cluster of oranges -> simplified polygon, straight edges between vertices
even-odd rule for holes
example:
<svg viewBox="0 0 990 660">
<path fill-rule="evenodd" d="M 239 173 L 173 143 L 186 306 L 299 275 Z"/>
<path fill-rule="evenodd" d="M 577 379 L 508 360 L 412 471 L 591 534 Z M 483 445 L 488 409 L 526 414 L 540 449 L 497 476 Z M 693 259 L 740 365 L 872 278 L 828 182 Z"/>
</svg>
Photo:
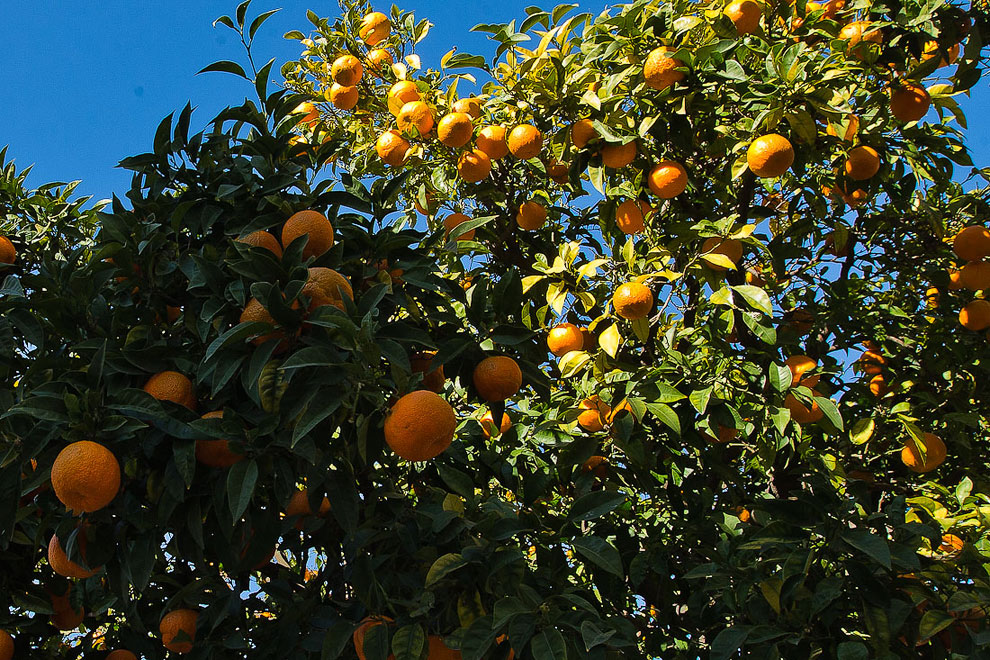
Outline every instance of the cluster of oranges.
<svg viewBox="0 0 990 660">
<path fill-rule="evenodd" d="M 972 291 L 990 291 L 990 261 L 985 260 L 990 254 L 990 230 L 981 225 L 970 225 L 958 232 L 953 239 L 953 250 L 959 259 L 966 262 L 958 271 L 950 272 L 950 289 L 966 289 Z M 972 331 L 982 331 L 990 328 L 990 302 L 983 298 L 976 298 L 964 306 L 959 313 L 959 322 L 965 328 Z M 928 293 L 929 305 L 938 303 L 937 288 L 933 294 L 931 288 Z"/>
</svg>

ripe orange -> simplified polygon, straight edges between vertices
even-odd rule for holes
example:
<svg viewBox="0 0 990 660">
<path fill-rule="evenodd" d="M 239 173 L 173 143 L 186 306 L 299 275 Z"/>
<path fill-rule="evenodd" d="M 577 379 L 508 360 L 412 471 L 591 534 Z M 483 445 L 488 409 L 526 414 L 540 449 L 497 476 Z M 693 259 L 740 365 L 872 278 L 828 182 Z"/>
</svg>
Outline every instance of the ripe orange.
<svg viewBox="0 0 990 660">
<path fill-rule="evenodd" d="M 0 660 L 12 660 L 15 649 L 14 641 L 10 634 L 5 630 L 0 630 Z"/>
<path fill-rule="evenodd" d="M 534 126 L 527 124 L 523 124 L 515 126 L 508 135 L 507 142 L 509 151 L 516 157 L 523 160 L 526 160 L 537 157 L 542 149 L 543 143 L 543 137 L 540 131 Z"/>
<path fill-rule="evenodd" d="M 320 111 L 312 102 L 303 102 L 294 109 L 292 114 L 297 115 L 301 114 L 304 116 L 297 122 L 300 124 L 312 128 L 320 122 Z"/>
<path fill-rule="evenodd" d="M 944 67 L 953 63 L 958 59 L 960 52 L 960 45 L 957 43 L 950 46 L 946 52 L 948 58 L 940 55 L 940 49 L 938 42 L 934 40 L 930 40 L 925 44 L 922 56 L 922 61 L 926 61 L 935 57 L 940 56 L 939 67 Z"/>
<path fill-rule="evenodd" d="M 325 305 L 330 305 L 345 311 L 344 297 L 353 300 L 353 290 L 348 280 L 338 272 L 332 269 L 323 267 L 313 267 L 308 269 L 307 283 L 303 286 L 302 293 L 310 298 L 309 312 L 312 312 L 319 307 Z"/>
<path fill-rule="evenodd" d="M 106 656 L 105 660 L 137 660 L 136 655 L 132 652 L 128 650 L 123 650 L 119 649 L 111 652 Z"/>
<path fill-rule="evenodd" d="M 947 533 L 942 536 L 940 544 L 938 548 L 939 552 L 943 554 L 957 554 L 965 547 L 965 541 L 957 535 L 951 533 Z"/>
<path fill-rule="evenodd" d="M 800 401 L 792 394 L 788 394 L 785 398 L 784 405 L 790 411 L 792 419 L 801 424 L 807 424 L 819 421 L 824 415 L 817 402 L 811 401 L 811 409 Z M 814 396 L 821 396 L 817 391 L 812 390 Z"/>
<path fill-rule="evenodd" d="M 841 138 L 846 141 L 853 141 L 856 137 L 858 133 L 860 122 L 858 118 L 854 115 L 847 115 L 847 127 Z M 827 134 L 836 137 L 840 137 L 838 133 L 841 129 L 840 124 L 829 121 L 826 130 Z"/>
<path fill-rule="evenodd" d="M 491 171 L 491 161 L 485 152 L 475 149 L 462 153 L 458 160 L 457 166 L 458 172 L 462 179 L 469 183 L 475 183 L 483 180 L 488 177 Z"/>
<path fill-rule="evenodd" d="M 363 17 L 362 21 L 359 28 L 359 35 L 364 42 L 370 46 L 375 46 L 390 35 L 391 25 L 387 16 L 380 12 L 371 12 Z"/>
<path fill-rule="evenodd" d="M 905 443 L 901 452 L 901 460 L 908 469 L 916 473 L 927 473 L 937 468 L 945 461 L 947 454 L 946 446 L 940 437 L 931 433 L 923 433 L 925 449 L 923 456 L 914 439 L 910 437 Z"/>
<path fill-rule="evenodd" d="M 283 246 L 287 247 L 294 241 L 303 236 L 309 236 L 302 253 L 303 260 L 312 257 L 318 258 L 327 252 L 334 244 L 334 231 L 332 225 L 325 215 L 313 210 L 304 210 L 295 213 L 284 223 L 281 234 L 281 241 Z"/>
<path fill-rule="evenodd" d="M 440 636 L 434 635 L 428 636 L 428 653 L 427 660 L 461 660 L 462 656 L 460 651 L 453 650 L 447 647 Z"/>
<path fill-rule="evenodd" d="M 485 438 L 491 439 L 495 435 L 500 435 L 505 433 L 511 428 L 512 424 L 511 420 L 507 414 L 503 412 L 501 423 L 496 431 L 493 415 L 491 411 L 487 411 L 480 421 Z"/>
<path fill-rule="evenodd" d="M 643 75 L 647 86 L 657 90 L 662 90 L 684 79 L 684 73 L 676 69 L 684 67 L 684 62 L 671 56 L 673 49 L 662 46 L 650 52 L 644 65 Z"/>
<path fill-rule="evenodd" d="M 784 174 L 793 164 L 795 157 L 794 149 L 788 139 L 778 134 L 768 134 L 755 139 L 747 149 L 747 162 L 750 169 L 756 176 L 763 178 L 775 178 Z"/>
<path fill-rule="evenodd" d="M 881 164 L 881 160 L 877 151 L 869 146 L 862 145 L 853 148 L 848 153 L 844 166 L 846 174 L 850 179 L 857 181 L 863 181 L 871 178 L 879 171 Z"/>
<path fill-rule="evenodd" d="M 158 400 L 169 401 L 186 407 L 195 412 L 197 404 L 193 383 L 184 375 L 174 371 L 166 371 L 153 375 L 143 386 L 143 390 Z"/>
<path fill-rule="evenodd" d="M 183 654 L 189 653 L 192 649 L 196 634 L 196 628 L 198 613 L 190 609 L 177 609 L 168 613 L 161 619 L 159 628 L 162 638 L 163 645 L 168 649 L 176 653 Z"/>
<path fill-rule="evenodd" d="M 856 368 L 866 374 L 871 375 L 876 375 L 882 373 L 886 360 L 879 351 L 869 350 L 865 350 L 857 361 Z"/>
<path fill-rule="evenodd" d="M 585 338 L 579 327 L 571 323 L 562 323 L 551 329 L 547 338 L 547 344 L 550 351 L 555 357 L 561 357 L 572 351 L 582 350 L 585 342 Z"/>
<path fill-rule="evenodd" d="M 265 248 L 272 252 L 277 258 L 281 258 L 283 253 L 282 248 L 277 239 L 268 231 L 258 230 L 237 239 L 238 242 L 242 242 L 255 247 Z"/>
<path fill-rule="evenodd" d="M 506 142 L 506 130 L 504 126 L 490 125 L 484 127 L 480 130 L 476 139 L 476 147 L 481 151 L 488 155 L 491 160 L 499 160 L 505 157 L 509 153 L 508 146 Z"/>
<path fill-rule="evenodd" d="M 404 104 L 412 101 L 421 100 L 421 96 L 417 87 L 413 82 L 404 80 L 394 83 L 387 94 L 387 101 L 390 112 L 394 115 L 398 114 Z"/>
<path fill-rule="evenodd" d="M 423 374 L 421 386 L 424 389 L 438 393 L 442 391 L 445 385 L 446 379 L 442 365 L 432 369 L 433 358 L 436 356 L 436 351 L 424 351 L 410 356 L 410 365 L 413 373 Z"/>
<path fill-rule="evenodd" d="M 591 119 L 585 118 L 574 123 L 571 127 L 571 140 L 575 147 L 583 150 L 590 140 L 594 139 L 599 137 L 597 130 L 595 128 Z"/>
<path fill-rule="evenodd" d="M 846 0 L 829 0 L 823 4 L 819 6 L 819 8 L 823 7 L 824 9 L 823 17 L 831 19 L 834 19 L 838 14 L 846 6 Z M 811 11 L 810 6 L 807 11 Z"/>
<path fill-rule="evenodd" d="M 902 82 L 897 86 L 891 88 L 890 97 L 890 109 L 895 118 L 903 123 L 908 123 L 918 121 L 926 115 L 931 105 L 931 97 L 924 87 L 912 82 Z"/>
<path fill-rule="evenodd" d="M 367 59 L 368 59 L 369 68 L 376 73 L 382 73 L 388 69 L 394 62 L 394 58 L 387 50 L 381 49 L 374 49 L 368 53 Z"/>
<path fill-rule="evenodd" d="M 614 424 L 616 420 L 623 411 L 628 412 L 627 416 L 636 421 L 638 421 L 635 416 L 632 407 L 627 398 L 623 398 L 611 411 L 608 417 L 609 424 Z"/>
<path fill-rule="evenodd" d="M 883 34 L 878 27 L 873 26 L 871 22 L 867 21 L 853 21 L 842 27 L 837 38 L 848 41 L 847 47 L 851 49 L 858 44 L 862 42 L 869 42 L 880 44 L 883 42 Z"/>
<path fill-rule="evenodd" d="M 239 323 L 256 322 L 260 322 L 275 326 L 279 325 L 260 301 L 255 298 L 251 298 L 243 310 L 239 318 Z M 281 340 L 274 351 L 281 352 L 288 348 L 288 342 L 285 332 L 280 329 L 276 329 L 271 332 L 258 335 L 251 340 L 254 344 L 259 346 L 272 339 L 280 338 Z"/>
<path fill-rule="evenodd" d="M 607 470 L 608 460 L 605 456 L 596 455 L 588 458 L 581 466 L 582 472 L 593 472 L 596 477 L 603 478 L 607 475 Z"/>
<path fill-rule="evenodd" d="M 687 186 L 688 180 L 686 170 L 680 163 L 669 160 L 663 160 L 653 167 L 648 177 L 648 185 L 651 191 L 663 199 L 670 199 L 684 192 Z"/>
<path fill-rule="evenodd" d="M 577 419 L 579 426 L 587 432 L 594 433 L 602 431 L 612 412 L 611 407 L 606 403 L 597 395 L 594 395 L 581 401 L 578 408 L 584 411 L 580 413 Z"/>
<path fill-rule="evenodd" d="M 738 429 L 732 427 L 728 427 L 718 424 L 717 427 L 717 437 L 706 432 L 702 432 L 702 435 L 711 442 L 717 444 L 725 444 L 735 439 L 739 433 Z"/>
<path fill-rule="evenodd" d="M 344 86 L 334 82 L 326 94 L 327 99 L 337 108 L 343 110 L 351 110 L 356 106 L 359 99 L 359 92 L 357 86 Z"/>
<path fill-rule="evenodd" d="M 881 373 L 872 377 L 869 383 L 869 390 L 877 397 L 882 397 L 891 391 L 886 382 L 885 378 Z"/>
<path fill-rule="evenodd" d="M 791 372 L 792 376 L 792 386 L 796 386 L 800 384 L 804 374 L 818 367 L 818 362 L 805 355 L 794 355 L 789 357 L 785 360 L 785 364 Z"/>
<path fill-rule="evenodd" d="M 313 511 L 308 496 L 308 489 L 305 488 L 295 491 L 286 507 L 285 514 L 286 518 L 296 517 L 297 516 L 301 518 L 313 515 Z M 321 502 L 318 515 L 322 517 L 330 512 L 331 504 L 326 496 Z M 301 519 L 296 521 L 296 528 L 301 528 L 303 522 Z"/>
<path fill-rule="evenodd" d="M 51 483 L 56 496 L 69 510 L 77 513 L 97 511 L 107 506 L 115 497 L 120 487 L 120 468 L 116 456 L 105 447 L 95 442 L 83 440 L 71 443 L 60 452 L 54 462 L 51 471 Z"/>
<path fill-rule="evenodd" d="M 417 390 L 402 397 L 393 405 L 385 420 L 384 433 L 386 442 L 393 451 L 402 458 L 409 461 L 424 461 L 432 459 L 447 449 L 451 443 L 457 424 L 454 412 L 449 403 L 435 393 L 427 390 Z"/>
<path fill-rule="evenodd" d="M 553 158 L 545 163 L 548 177 L 556 183 L 561 185 L 565 185 L 569 183 L 569 167 L 566 163 L 562 163 Z"/>
<path fill-rule="evenodd" d="M 473 135 L 473 127 L 471 115 L 464 112 L 453 112 L 446 115 L 441 119 L 437 129 L 437 135 L 440 142 L 450 147 L 459 148 L 464 146 L 469 143 Z"/>
<path fill-rule="evenodd" d="M 17 253 L 15 247 L 8 237 L 0 235 L 0 263 L 5 264 L 12 264 L 15 262 Z"/>
<path fill-rule="evenodd" d="M 363 67 L 360 61 L 355 56 L 347 54 L 341 56 L 334 60 L 331 66 L 331 76 L 334 82 L 340 85 L 347 87 L 356 86 L 361 79 L 363 72 Z"/>
<path fill-rule="evenodd" d="M 390 617 L 384 616 L 372 616 L 364 618 L 355 630 L 352 638 L 356 653 L 360 660 L 367 660 L 364 650 L 364 641 L 367 634 L 370 629 L 378 625 L 390 623 L 393 621 Z M 394 660 L 394 656 L 390 654 L 389 659 Z"/>
<path fill-rule="evenodd" d="M 196 439 L 195 456 L 197 461 L 207 466 L 221 468 L 228 467 L 244 459 L 244 455 L 230 449 L 228 439 Z M 223 410 L 207 412 L 200 418 L 205 419 L 223 419 Z"/>
<path fill-rule="evenodd" d="M 618 205 L 615 216 L 617 226 L 624 233 L 628 235 L 632 235 L 640 233 L 645 230 L 645 217 L 652 213 L 653 209 L 648 203 L 642 200 L 626 200 Z"/>
<path fill-rule="evenodd" d="M 445 236 L 449 236 L 450 232 L 456 227 L 463 223 L 472 219 L 462 213 L 453 213 L 446 217 L 443 222 L 445 230 Z M 473 239 L 475 235 L 475 229 L 471 229 L 457 236 L 457 241 L 468 241 Z"/>
<path fill-rule="evenodd" d="M 648 287 L 638 282 L 628 282 L 619 286 L 613 294 L 612 302 L 618 316 L 628 320 L 636 320 L 646 318 L 653 305 L 653 295 Z"/>
<path fill-rule="evenodd" d="M 471 97 L 459 99 L 453 104 L 452 109 L 454 113 L 465 113 L 470 115 L 473 119 L 477 119 L 481 117 L 482 111 L 481 100 L 473 96 Z"/>
<path fill-rule="evenodd" d="M 380 159 L 388 165 L 395 167 L 403 165 L 406 160 L 406 155 L 410 148 L 410 143 L 395 130 L 387 130 L 380 135 L 376 143 L 376 151 Z"/>
<path fill-rule="evenodd" d="M 48 592 L 51 600 L 53 612 L 51 619 L 52 624 L 58 629 L 64 631 L 77 629 L 81 624 L 85 616 L 85 610 L 81 606 L 77 609 L 73 609 L 70 598 L 72 587 L 70 582 L 64 594 L 59 595 Z"/>
<path fill-rule="evenodd" d="M 967 304 L 959 313 L 959 320 L 962 326 L 968 330 L 979 331 L 990 328 L 990 304 L 987 300 L 977 299 Z"/>
<path fill-rule="evenodd" d="M 963 287 L 972 291 L 976 291 L 990 289 L 990 261 L 981 260 L 968 262 L 959 272 L 959 280 Z"/>
<path fill-rule="evenodd" d="M 57 574 L 66 577 L 78 579 L 86 579 L 98 573 L 102 567 L 98 567 L 94 569 L 88 569 L 69 559 L 56 535 L 52 534 L 48 548 L 48 562 L 53 571 Z M 80 556 L 85 559 L 86 541 L 86 534 L 81 530 L 77 537 L 77 542 Z"/>
<path fill-rule="evenodd" d="M 745 508 L 741 506 L 737 506 L 734 510 L 737 514 L 738 519 L 742 523 L 748 523 L 752 518 L 751 513 Z"/>
<path fill-rule="evenodd" d="M 534 230 L 538 229 L 544 225 L 547 219 L 547 209 L 541 204 L 534 201 L 527 201 L 522 204 L 519 209 L 516 216 L 517 225 L 524 230 Z"/>
<path fill-rule="evenodd" d="M 634 161 L 638 152 L 635 141 L 624 144 L 609 144 L 603 147 L 601 151 L 603 167 L 615 169 L 620 169 L 629 165 Z"/>
<path fill-rule="evenodd" d="M 418 137 L 425 136 L 432 131 L 434 124 L 433 113 L 427 104 L 422 101 L 416 100 L 404 104 L 396 117 L 396 125 L 401 133 Z"/>
<path fill-rule="evenodd" d="M 504 400 L 516 394 L 522 386 L 522 373 L 518 364 L 513 358 L 506 356 L 492 356 L 484 359 L 475 367 L 472 377 L 473 384 L 481 397 L 488 402 L 495 402 Z"/>
<path fill-rule="evenodd" d="M 762 6 L 752 0 L 736 0 L 725 7 L 724 13 L 734 24 L 737 32 L 740 36 L 752 33 L 758 30 L 762 16 Z"/>
<path fill-rule="evenodd" d="M 720 254 L 726 257 L 734 264 L 738 264 L 742 257 L 743 253 L 743 246 L 740 240 L 716 237 L 711 237 L 706 240 L 702 246 L 702 254 Z M 721 272 L 728 270 L 727 266 L 706 262 L 706 265 L 713 270 Z"/>
<path fill-rule="evenodd" d="M 940 292 L 938 288 L 933 286 L 928 288 L 925 293 L 925 303 L 928 308 L 938 308 L 940 303 Z"/>
<path fill-rule="evenodd" d="M 990 255 L 990 230 L 981 225 L 970 225 L 959 231 L 953 239 L 953 250 L 959 258 L 968 261 L 976 261 Z"/>
</svg>

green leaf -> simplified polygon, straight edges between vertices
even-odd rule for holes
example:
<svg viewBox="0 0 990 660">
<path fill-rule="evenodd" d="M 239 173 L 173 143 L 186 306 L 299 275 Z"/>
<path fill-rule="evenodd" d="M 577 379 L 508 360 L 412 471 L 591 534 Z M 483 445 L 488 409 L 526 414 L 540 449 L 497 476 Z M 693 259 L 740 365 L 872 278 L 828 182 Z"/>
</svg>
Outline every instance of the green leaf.
<svg viewBox="0 0 990 660">
<path fill-rule="evenodd" d="M 575 550 L 584 557 L 596 565 L 610 573 L 619 577 L 624 576 L 621 558 L 617 549 L 604 539 L 594 536 L 583 536 L 575 539 L 571 542 Z"/>
<path fill-rule="evenodd" d="M 572 521 L 593 520 L 613 510 L 626 501 L 626 496 L 621 493 L 602 490 L 593 491 L 582 496 L 573 503 L 567 517 Z"/>
<path fill-rule="evenodd" d="M 249 29 L 249 40 L 253 40 L 258 30 L 266 20 L 276 13 L 280 11 L 280 9 L 274 9 L 265 12 L 256 17 L 252 22 Z"/>
<path fill-rule="evenodd" d="M 723 287 L 712 293 L 709 299 L 710 302 L 715 305 L 729 306 L 733 306 L 734 304 L 732 292 L 728 287 Z"/>
<path fill-rule="evenodd" d="M 689 401 L 699 414 L 704 414 L 707 408 L 712 392 L 712 388 L 709 387 L 704 389 L 693 391 L 689 396 Z"/>
<path fill-rule="evenodd" d="M 227 490 L 229 507 L 233 520 L 239 520 L 247 508 L 252 498 L 259 473 L 257 462 L 253 459 L 240 461 L 229 468 L 227 479 Z"/>
<path fill-rule="evenodd" d="M 352 638 L 354 627 L 348 621 L 342 620 L 337 620 L 330 625 L 325 634 L 323 640 L 321 654 L 321 660 L 335 660 L 339 658 L 344 649 L 350 642 Z"/>
<path fill-rule="evenodd" d="M 751 307 L 768 315 L 772 315 L 772 304 L 769 295 L 762 288 L 750 285 L 736 285 L 731 288 L 740 294 Z"/>
<path fill-rule="evenodd" d="M 224 72 L 233 74 L 245 79 L 246 80 L 250 80 L 241 66 L 233 61 L 222 60 L 213 63 L 205 67 L 196 73 L 197 75 L 208 72 Z"/>
<path fill-rule="evenodd" d="M 530 642 L 530 650 L 534 660 L 566 660 L 567 656 L 567 651 L 564 639 L 560 632 L 552 628 L 547 629 L 545 628 L 534 635 Z"/>
<path fill-rule="evenodd" d="M 742 647 L 750 632 L 750 628 L 742 626 L 734 626 L 722 630 L 714 639 L 711 646 L 711 660 L 728 660 Z"/>
<path fill-rule="evenodd" d="M 426 645 L 426 636 L 421 625 L 417 624 L 403 626 L 395 632 L 392 638 L 391 649 L 396 660 L 419 660 L 420 657 Z"/>
<path fill-rule="evenodd" d="M 837 648 L 837 656 L 838 660 L 868 660 L 869 656 L 869 650 L 867 646 L 859 642 L 841 642 Z"/>
<path fill-rule="evenodd" d="M 864 444 L 870 440 L 874 432 L 876 425 L 872 418 L 857 420 L 849 431 L 849 436 L 852 443 L 858 445 Z"/>
<path fill-rule="evenodd" d="M 427 574 L 425 586 L 429 587 L 451 573 L 467 565 L 467 563 L 460 554 L 454 553 L 448 553 L 438 558 L 432 565 Z"/>
<path fill-rule="evenodd" d="M 890 550 L 887 541 L 866 529 L 859 528 L 845 531 L 840 535 L 841 539 L 853 547 L 865 553 L 875 561 L 889 570 L 891 567 L 891 559 Z"/>
<path fill-rule="evenodd" d="M 839 431 L 843 430 L 843 421 L 839 412 L 834 402 L 830 399 L 826 397 L 815 396 L 813 401 L 817 402 L 825 417 Z"/>
<path fill-rule="evenodd" d="M 587 651 L 608 641 L 611 637 L 615 635 L 615 630 L 602 631 L 589 620 L 585 620 L 581 626 L 582 641 Z"/>
<path fill-rule="evenodd" d="M 682 431 L 679 417 L 675 411 L 668 405 L 661 403 L 646 403 L 646 406 L 650 413 L 662 422 L 666 426 L 679 435 Z"/>
<path fill-rule="evenodd" d="M 791 371 L 786 365 L 782 365 L 775 363 L 771 363 L 768 367 L 768 373 L 771 385 L 776 392 L 782 393 L 788 390 L 792 384 L 793 375 Z"/>
<path fill-rule="evenodd" d="M 919 626 L 919 638 L 925 641 L 947 628 L 955 622 L 955 618 L 946 612 L 933 608 L 929 608 L 924 614 L 921 619 Z"/>
<path fill-rule="evenodd" d="M 617 323 L 613 323 L 611 326 L 600 334 L 598 339 L 599 345 L 610 357 L 615 358 L 622 340 Z"/>
</svg>

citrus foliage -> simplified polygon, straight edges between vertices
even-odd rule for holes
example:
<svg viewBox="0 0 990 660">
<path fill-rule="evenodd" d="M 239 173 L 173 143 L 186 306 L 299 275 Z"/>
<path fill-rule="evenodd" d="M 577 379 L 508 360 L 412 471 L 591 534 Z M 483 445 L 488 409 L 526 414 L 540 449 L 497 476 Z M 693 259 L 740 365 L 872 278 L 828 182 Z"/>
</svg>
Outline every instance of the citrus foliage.
<svg viewBox="0 0 990 660">
<path fill-rule="evenodd" d="M 979 83 L 986 16 L 943 2 L 704 6 L 678 2 L 636 2 L 595 17 L 565 5 L 512 24 L 478 26 L 496 42 L 492 59 L 452 51 L 432 70 L 414 52 L 430 25 L 394 7 L 388 16 L 346 1 L 337 20 L 311 15 L 301 60 L 284 65 L 285 88 L 269 89 L 273 61 L 250 73 L 233 61 L 207 66 L 251 80 L 259 98 L 222 112 L 205 132 L 190 134 L 191 108 L 161 122 L 150 152 L 123 161 L 135 176 L 127 201 L 87 214 L 61 190 L 29 192 L 8 166 L 3 231 L 18 249 L 1 291 L 5 381 L 2 412 L 6 627 L 18 647 L 61 657 L 119 648 L 151 659 L 170 651 L 195 657 L 384 658 L 841 657 L 974 657 L 990 648 L 988 428 L 986 258 L 990 253 L 987 171 L 972 169 L 956 97 Z M 248 2 L 219 21 L 250 42 L 271 11 L 247 21 Z M 483 77 L 481 95 L 463 99 L 457 89 Z M 80 632 L 64 638 L 48 624 L 47 614 Z M 105 449 L 120 462 L 119 490 Z"/>
</svg>

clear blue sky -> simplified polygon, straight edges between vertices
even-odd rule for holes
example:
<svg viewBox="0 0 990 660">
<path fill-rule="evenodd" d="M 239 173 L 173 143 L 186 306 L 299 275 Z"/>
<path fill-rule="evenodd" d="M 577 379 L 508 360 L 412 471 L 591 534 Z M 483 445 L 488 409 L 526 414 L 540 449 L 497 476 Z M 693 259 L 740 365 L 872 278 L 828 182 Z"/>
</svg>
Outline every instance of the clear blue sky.
<svg viewBox="0 0 990 660">
<path fill-rule="evenodd" d="M 212 21 L 224 13 L 232 14 L 237 3 L 233 0 L 174 0 L 151 2 L 112 0 L 74 3 L 48 1 L 5 3 L 0 30 L 5 62 L 0 69 L 0 89 L 4 90 L 0 111 L 0 146 L 9 145 L 8 158 L 15 158 L 19 168 L 35 164 L 30 183 L 35 185 L 54 180 L 83 180 L 78 191 L 101 198 L 123 193 L 129 185 L 129 174 L 114 167 L 121 158 L 148 150 L 159 121 L 169 113 L 180 110 L 188 100 L 198 109 L 192 125 L 199 129 L 225 105 L 239 103 L 249 91 L 244 82 L 225 74 L 194 75 L 202 67 L 218 59 L 241 59 L 243 53 L 234 33 L 223 27 L 213 28 Z M 436 67 L 440 56 L 456 44 L 461 51 L 489 55 L 493 49 L 484 34 L 468 32 L 477 23 L 505 22 L 525 16 L 524 7 L 539 3 L 532 0 L 502 0 L 492 3 L 404 0 L 401 5 L 436 24 L 419 51 L 426 66 Z M 298 56 L 298 45 L 281 39 L 290 28 L 308 32 L 307 7 L 324 16 L 337 13 L 335 2 L 312 3 L 299 0 L 255 0 L 249 15 L 281 6 L 282 10 L 260 32 L 255 49 L 261 62 L 274 55 L 280 63 Z M 990 107 L 990 94 L 984 81 L 978 93 L 963 103 L 970 120 L 969 141 L 977 164 L 990 165 L 990 119 L 977 109 Z M 597 14 L 606 3 L 586 0 L 579 4 Z"/>
</svg>

